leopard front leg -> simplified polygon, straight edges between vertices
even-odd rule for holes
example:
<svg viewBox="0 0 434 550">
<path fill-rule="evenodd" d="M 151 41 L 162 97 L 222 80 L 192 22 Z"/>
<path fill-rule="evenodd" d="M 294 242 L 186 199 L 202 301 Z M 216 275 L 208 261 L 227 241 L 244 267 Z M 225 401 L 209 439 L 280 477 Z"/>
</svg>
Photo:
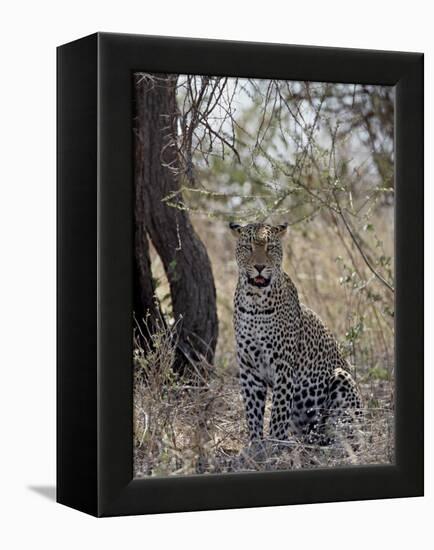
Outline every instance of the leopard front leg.
<svg viewBox="0 0 434 550">
<path fill-rule="evenodd" d="M 292 423 L 291 414 L 293 403 L 294 381 L 293 370 L 288 364 L 281 364 L 276 366 L 275 380 L 273 387 L 273 393 L 270 426 L 270 438 L 281 441 L 286 441 Z"/>
<path fill-rule="evenodd" d="M 253 373 L 249 371 L 243 370 L 240 375 L 241 387 L 241 392 L 245 406 L 247 424 L 250 442 L 262 440 L 263 436 L 263 422 L 266 398 L 266 385 L 264 381 Z"/>
</svg>

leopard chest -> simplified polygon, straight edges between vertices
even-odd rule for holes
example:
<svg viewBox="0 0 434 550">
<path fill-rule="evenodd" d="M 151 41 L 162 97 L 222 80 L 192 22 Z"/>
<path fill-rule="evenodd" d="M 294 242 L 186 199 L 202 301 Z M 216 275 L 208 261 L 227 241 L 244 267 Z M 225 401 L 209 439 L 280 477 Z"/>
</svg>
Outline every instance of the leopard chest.
<svg viewBox="0 0 434 550">
<path fill-rule="evenodd" d="M 284 361 L 287 351 L 284 340 L 285 336 L 284 324 L 285 316 L 279 307 L 271 303 L 256 303 L 252 301 L 237 305 L 235 312 L 235 328 L 238 354 L 241 359 L 240 364 L 246 368 L 250 368 L 271 387 L 273 386 L 276 366 L 279 361 Z"/>
</svg>

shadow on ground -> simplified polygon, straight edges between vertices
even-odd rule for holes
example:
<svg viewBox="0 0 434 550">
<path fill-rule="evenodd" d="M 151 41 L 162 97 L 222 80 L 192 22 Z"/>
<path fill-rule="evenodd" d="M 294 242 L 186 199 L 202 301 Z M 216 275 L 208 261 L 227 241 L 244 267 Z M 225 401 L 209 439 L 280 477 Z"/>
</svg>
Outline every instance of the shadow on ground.
<svg viewBox="0 0 434 550">
<path fill-rule="evenodd" d="M 56 501 L 56 488 L 53 486 L 28 486 L 28 489 L 52 501 Z"/>
</svg>

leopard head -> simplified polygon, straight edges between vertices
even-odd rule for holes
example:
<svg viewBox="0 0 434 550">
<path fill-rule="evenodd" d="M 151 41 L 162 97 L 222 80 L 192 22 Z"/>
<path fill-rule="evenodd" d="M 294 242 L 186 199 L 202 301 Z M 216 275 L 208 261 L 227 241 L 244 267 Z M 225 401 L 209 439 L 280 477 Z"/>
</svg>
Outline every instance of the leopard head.
<svg viewBox="0 0 434 550">
<path fill-rule="evenodd" d="M 230 223 L 230 228 L 237 238 L 236 253 L 236 258 L 239 270 L 241 276 L 245 276 L 250 285 L 260 288 L 265 288 L 270 284 L 273 278 L 281 271 L 282 257 L 283 256 L 281 238 L 287 230 L 287 224 L 283 224 L 276 226 L 265 224 L 256 223 L 243 226 L 234 223 Z"/>
</svg>

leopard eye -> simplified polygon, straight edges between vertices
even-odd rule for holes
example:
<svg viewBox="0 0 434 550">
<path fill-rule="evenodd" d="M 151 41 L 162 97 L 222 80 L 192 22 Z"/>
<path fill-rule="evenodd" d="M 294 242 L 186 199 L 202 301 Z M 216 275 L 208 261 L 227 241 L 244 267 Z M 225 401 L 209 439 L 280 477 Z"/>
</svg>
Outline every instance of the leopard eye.
<svg viewBox="0 0 434 550">
<path fill-rule="evenodd" d="M 245 244 L 241 246 L 242 250 L 249 252 L 252 251 L 252 246 L 249 244 Z"/>
</svg>

